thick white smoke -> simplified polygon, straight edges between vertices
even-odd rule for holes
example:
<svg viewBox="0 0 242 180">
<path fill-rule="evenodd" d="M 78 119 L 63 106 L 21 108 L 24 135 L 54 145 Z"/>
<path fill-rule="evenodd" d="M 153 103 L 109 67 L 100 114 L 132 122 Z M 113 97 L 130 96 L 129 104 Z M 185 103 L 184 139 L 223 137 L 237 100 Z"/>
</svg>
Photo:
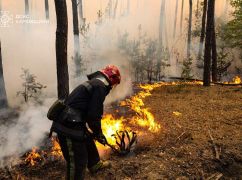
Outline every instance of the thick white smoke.
<svg viewBox="0 0 242 180">
<path fill-rule="evenodd" d="M 53 100 L 54 99 L 47 99 L 42 105 L 38 105 L 30 104 L 24 108 L 24 109 L 16 120 L 12 121 L 15 122 L 8 125 L 4 125 L 0 126 L 0 135 L 1 139 L 0 148 L 0 165 L 4 165 L 3 159 L 9 156 L 18 155 L 30 149 L 35 146 L 38 146 L 41 141 L 46 137 L 50 127 L 51 122 L 47 119 L 46 114 L 48 110 L 47 106 L 48 107 Z"/>
</svg>

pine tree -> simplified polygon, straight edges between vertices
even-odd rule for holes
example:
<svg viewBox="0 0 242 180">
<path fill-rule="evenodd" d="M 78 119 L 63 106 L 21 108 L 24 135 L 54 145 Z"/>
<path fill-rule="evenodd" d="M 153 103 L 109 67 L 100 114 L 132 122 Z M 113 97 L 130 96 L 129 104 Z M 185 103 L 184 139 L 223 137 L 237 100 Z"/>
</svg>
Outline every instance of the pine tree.
<svg viewBox="0 0 242 180">
<path fill-rule="evenodd" d="M 187 59 L 189 59 L 191 55 L 191 38 L 192 24 L 192 7 L 193 5 L 192 0 L 189 0 L 189 20 L 188 33 L 187 48 Z"/>
<path fill-rule="evenodd" d="M 8 104 L 6 92 L 4 79 L 3 70 L 2 54 L 1 51 L 1 41 L 0 44 L 0 106 L 1 110 L 3 108 L 7 108 L 8 106 Z"/>
<path fill-rule="evenodd" d="M 28 15 L 29 15 L 29 0 L 25 0 L 25 14 Z"/>
<path fill-rule="evenodd" d="M 211 46 L 212 50 L 212 80 L 213 82 L 217 82 L 217 76 L 218 72 L 217 65 L 217 50 L 216 39 L 215 20 L 213 20 L 212 29 L 212 35 L 211 42 L 212 40 L 211 44 L 212 48 Z"/>
<path fill-rule="evenodd" d="M 80 27 L 82 27 L 84 23 L 84 19 L 83 10 L 83 4 L 82 0 L 78 0 L 79 14 Z"/>
<path fill-rule="evenodd" d="M 202 23 L 201 33 L 200 38 L 200 42 L 199 47 L 198 58 L 196 59 L 201 60 L 203 49 L 205 36 L 206 24 L 207 7 L 207 0 L 204 0 L 203 7 Z"/>
<path fill-rule="evenodd" d="M 56 15 L 57 21 L 56 40 L 56 53 L 57 73 L 57 78 L 58 94 L 58 98 L 60 99 L 64 99 L 68 96 L 69 92 L 69 77 L 68 70 L 67 57 L 68 29 L 68 18 L 67 11 L 66 0 L 55 0 Z"/>
<path fill-rule="evenodd" d="M 176 34 L 176 28 L 177 20 L 178 6 L 178 0 L 176 0 L 176 4 L 175 13 L 174 23 L 173 30 L 173 38 L 175 38 Z"/>
<path fill-rule="evenodd" d="M 204 57 L 204 66 L 203 81 L 203 85 L 206 86 L 210 86 L 210 79 L 211 63 L 211 59 L 212 41 L 212 35 L 214 23 L 214 14 L 215 4 L 215 0 L 209 0 L 208 2 L 207 17 L 206 34 L 205 48 Z"/>
<path fill-rule="evenodd" d="M 48 21 L 49 17 L 49 4 L 48 0 L 45 0 L 45 10 L 46 18 Z"/>
<path fill-rule="evenodd" d="M 183 13 L 184 9 L 184 0 L 182 0 L 181 10 L 180 23 L 180 35 L 182 33 L 183 25 L 183 15 L 184 11 Z"/>
<path fill-rule="evenodd" d="M 79 27 L 78 14 L 78 10 L 77 5 L 78 7 L 77 0 L 72 0 L 72 4 L 73 20 L 73 25 L 74 41 L 74 59 L 76 71 L 75 75 L 78 76 L 81 74 L 81 63 L 80 48 L 79 31 Z"/>
</svg>

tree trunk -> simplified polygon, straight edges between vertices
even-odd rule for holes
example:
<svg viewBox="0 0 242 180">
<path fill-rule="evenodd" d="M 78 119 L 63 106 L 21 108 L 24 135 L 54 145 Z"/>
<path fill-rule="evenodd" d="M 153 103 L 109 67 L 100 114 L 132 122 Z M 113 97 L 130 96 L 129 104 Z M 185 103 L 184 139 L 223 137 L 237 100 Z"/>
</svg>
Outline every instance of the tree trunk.
<svg viewBox="0 0 242 180">
<path fill-rule="evenodd" d="M 189 0 L 189 21 L 188 34 L 187 49 L 187 59 L 189 59 L 191 55 L 191 37 L 192 23 L 192 0 Z"/>
<path fill-rule="evenodd" d="M 203 49 L 204 42 L 205 36 L 206 22 L 207 6 L 207 0 L 204 0 L 203 10 L 202 21 L 202 25 L 200 39 L 199 49 L 198 56 L 198 60 L 201 60 Z"/>
<path fill-rule="evenodd" d="M 222 20 L 227 21 L 228 14 L 229 0 L 226 0 L 226 1 L 223 14 L 224 15 L 224 19 Z"/>
<path fill-rule="evenodd" d="M 109 17 L 110 19 L 112 16 L 112 12 L 113 14 L 112 9 L 113 7 L 112 0 L 109 0 L 108 6 L 108 10 L 107 8 Z"/>
<path fill-rule="evenodd" d="M 8 104 L 6 92 L 4 79 L 3 70 L 2 54 L 1 51 L 1 41 L 0 44 L 0 109 L 7 108 L 8 106 Z"/>
<path fill-rule="evenodd" d="M 218 73 L 217 66 L 217 56 L 216 37 L 215 24 L 215 20 L 213 20 L 212 38 L 211 39 L 212 43 L 211 41 L 212 55 L 212 80 L 213 82 L 217 82 L 217 73 L 218 75 L 217 71 Z"/>
<path fill-rule="evenodd" d="M 115 19 L 116 17 L 117 12 L 118 0 L 116 0 L 114 8 L 113 18 Z"/>
<path fill-rule="evenodd" d="M 181 12 L 180 21 L 180 34 L 182 34 L 183 24 L 183 18 L 184 4 L 184 0 L 182 0 Z"/>
<path fill-rule="evenodd" d="M 81 63 L 80 52 L 80 48 L 79 31 L 79 26 L 78 17 L 77 0 L 72 0 L 72 4 L 73 20 L 73 25 L 74 41 L 74 59 L 76 71 L 75 75 L 76 75 L 77 78 L 81 73 Z"/>
<path fill-rule="evenodd" d="M 173 32 L 173 38 L 175 38 L 176 32 L 177 16 L 178 8 L 178 0 L 176 0 L 176 4 L 175 13 L 174 23 Z"/>
<path fill-rule="evenodd" d="M 130 11 L 130 0 L 127 0 L 127 15 L 129 15 Z"/>
<path fill-rule="evenodd" d="M 25 15 L 29 15 L 29 0 L 25 0 Z"/>
<path fill-rule="evenodd" d="M 164 25 L 164 16 L 165 4 L 165 0 L 162 0 L 161 5 L 160 13 L 160 17 L 159 32 L 159 42 L 161 49 L 163 46 L 163 29 L 165 28 Z"/>
<path fill-rule="evenodd" d="M 56 15 L 57 21 L 56 40 L 56 53 L 57 73 L 57 78 L 58 94 L 58 98 L 60 99 L 64 99 L 68 96 L 69 92 L 69 77 L 68 70 L 67 57 L 68 29 L 68 20 L 67 11 L 66 0 L 55 0 Z"/>
<path fill-rule="evenodd" d="M 83 26 L 84 22 L 83 8 L 83 4 L 82 0 L 79 0 L 78 2 L 79 12 L 79 16 L 80 26 Z"/>
<path fill-rule="evenodd" d="M 49 20 L 49 4 L 48 0 L 45 0 L 45 9 L 46 19 Z"/>
<path fill-rule="evenodd" d="M 209 0 L 208 3 L 207 17 L 206 34 L 205 48 L 204 57 L 204 69 L 203 80 L 204 86 L 210 86 L 210 79 L 211 61 L 211 49 L 212 43 L 211 45 L 212 39 L 212 33 L 214 21 L 214 12 L 215 0 Z"/>
<path fill-rule="evenodd" d="M 196 11 L 196 15 L 198 15 L 199 11 L 199 2 L 200 4 L 199 0 L 197 0 L 197 6 Z"/>
</svg>

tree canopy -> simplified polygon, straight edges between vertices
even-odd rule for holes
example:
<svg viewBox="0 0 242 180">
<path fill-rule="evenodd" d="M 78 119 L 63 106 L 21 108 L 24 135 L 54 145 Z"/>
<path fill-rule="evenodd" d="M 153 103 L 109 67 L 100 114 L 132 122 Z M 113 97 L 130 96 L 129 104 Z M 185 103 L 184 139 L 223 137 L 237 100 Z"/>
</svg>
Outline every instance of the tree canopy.
<svg viewBox="0 0 242 180">
<path fill-rule="evenodd" d="M 241 49 L 242 49 L 242 28 L 241 30 L 242 24 L 242 0 L 231 0 L 231 4 L 234 8 L 233 17 L 233 19 L 228 22 L 224 27 L 224 30 L 223 35 L 226 42 L 229 46 L 235 48 L 233 47 L 237 47 Z"/>
</svg>

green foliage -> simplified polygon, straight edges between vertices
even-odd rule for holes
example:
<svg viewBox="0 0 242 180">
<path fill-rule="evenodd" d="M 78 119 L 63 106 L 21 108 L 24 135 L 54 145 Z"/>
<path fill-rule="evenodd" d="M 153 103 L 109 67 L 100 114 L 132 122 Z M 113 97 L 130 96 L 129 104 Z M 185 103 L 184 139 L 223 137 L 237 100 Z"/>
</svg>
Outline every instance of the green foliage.
<svg viewBox="0 0 242 180">
<path fill-rule="evenodd" d="M 195 16 L 194 17 L 194 21 L 193 19 L 194 23 L 192 32 L 192 36 L 196 38 L 196 37 L 200 37 L 201 33 L 202 21 L 203 8 L 204 4 L 205 3 L 201 2 L 199 8 L 193 11 L 196 11 L 194 12 Z"/>
<path fill-rule="evenodd" d="M 182 70 L 181 77 L 185 79 L 183 80 L 189 79 L 193 77 L 193 75 L 191 75 L 192 71 L 192 66 L 191 68 L 192 64 L 192 59 L 191 57 L 187 59 L 184 59 L 183 64 Z"/>
<path fill-rule="evenodd" d="M 86 40 L 89 30 L 90 32 L 90 23 L 88 23 L 86 22 L 86 18 L 84 18 L 83 21 L 83 23 L 80 28 L 80 33 Z"/>
<path fill-rule="evenodd" d="M 151 81 L 155 80 L 156 81 L 160 80 L 162 76 L 162 73 L 165 67 L 168 66 L 168 62 L 169 54 L 167 49 L 163 47 L 160 47 L 159 41 L 147 38 L 145 33 L 142 33 L 142 29 L 140 25 L 138 28 L 139 32 L 138 34 L 139 34 L 138 38 L 133 40 L 130 40 L 129 34 L 127 32 L 121 35 L 120 36 L 118 42 L 118 46 L 121 52 L 122 53 L 126 55 L 129 59 L 134 70 L 135 81 L 140 82 L 147 81 L 145 80 Z"/>
<path fill-rule="evenodd" d="M 29 70 L 27 69 L 22 69 L 23 73 L 23 74 L 20 75 L 21 79 L 25 82 L 22 83 L 23 89 L 24 90 L 20 91 L 17 92 L 17 96 L 21 96 L 23 97 L 25 102 L 28 102 L 30 98 L 34 99 L 36 102 L 41 103 L 40 98 L 39 98 L 41 94 L 43 88 L 46 88 L 46 86 L 45 86 L 40 83 L 36 82 L 36 76 L 34 74 L 30 74 Z"/>
<path fill-rule="evenodd" d="M 236 47 L 242 49 L 242 12 L 242 0 L 231 0 L 231 4 L 234 8 L 235 9 L 233 13 L 233 19 L 226 24 L 223 28 L 222 31 L 222 35 L 227 44 L 228 45 L 233 48 Z"/>
<path fill-rule="evenodd" d="M 87 70 L 87 68 L 85 64 L 82 56 L 80 55 L 75 57 L 73 56 L 70 58 L 74 61 L 76 61 L 76 65 L 80 67 L 76 70 L 76 74 L 79 76 L 80 75 L 86 74 L 85 73 Z"/>
<path fill-rule="evenodd" d="M 230 67 L 233 60 L 231 57 L 231 56 L 227 49 L 223 46 L 219 48 L 217 54 L 217 63 L 218 79 L 220 82 L 221 78 L 227 75 L 228 69 Z"/>
</svg>

